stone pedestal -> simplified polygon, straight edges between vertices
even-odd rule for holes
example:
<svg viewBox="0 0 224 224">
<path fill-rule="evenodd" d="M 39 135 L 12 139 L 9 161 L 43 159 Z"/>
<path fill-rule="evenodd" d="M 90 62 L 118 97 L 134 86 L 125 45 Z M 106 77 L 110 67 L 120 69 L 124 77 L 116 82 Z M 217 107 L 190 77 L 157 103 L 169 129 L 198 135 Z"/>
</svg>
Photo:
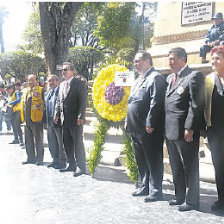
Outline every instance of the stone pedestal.
<svg viewBox="0 0 224 224">
<path fill-rule="evenodd" d="M 182 10 L 182 2 L 159 1 L 158 5 L 158 9 L 157 18 L 155 24 L 154 36 L 152 39 L 152 46 L 149 50 L 153 58 L 153 62 L 155 67 L 168 67 L 168 62 L 167 57 L 170 49 L 176 47 L 184 47 L 188 55 L 188 64 L 201 64 L 201 59 L 199 56 L 200 45 L 201 47 L 204 43 L 204 38 L 208 30 L 212 25 L 212 20 L 202 22 L 198 22 L 186 24 L 185 25 L 181 24 Z M 224 6 L 224 2 L 216 2 L 212 4 L 213 15 L 216 12 L 223 12 Z M 210 54 L 208 54 L 208 59 L 210 59 Z"/>
</svg>

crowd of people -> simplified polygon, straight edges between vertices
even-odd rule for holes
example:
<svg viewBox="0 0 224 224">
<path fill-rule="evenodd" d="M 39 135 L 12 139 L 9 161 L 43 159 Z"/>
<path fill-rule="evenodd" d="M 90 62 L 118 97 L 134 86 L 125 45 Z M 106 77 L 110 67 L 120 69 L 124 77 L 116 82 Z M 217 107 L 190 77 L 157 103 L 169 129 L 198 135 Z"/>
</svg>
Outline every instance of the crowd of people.
<svg viewBox="0 0 224 224">
<path fill-rule="evenodd" d="M 27 159 L 21 164 L 35 164 L 39 166 L 44 165 L 44 153 L 43 134 L 44 126 L 46 126 L 49 149 L 53 160 L 48 166 L 60 170 L 60 172 L 74 172 L 73 176 L 79 176 L 86 173 L 86 159 L 83 140 L 83 124 L 85 120 L 85 113 L 87 102 L 87 80 L 83 77 L 78 75 L 73 65 L 69 62 L 63 63 L 62 74 L 64 81 L 60 83 L 59 77 L 53 74 L 47 77 L 47 82 L 48 86 L 43 87 L 38 81 L 36 75 L 32 74 L 28 75 L 27 82 L 23 84 L 21 90 L 21 82 L 17 81 L 14 85 L 8 85 L 5 87 L 1 83 L 1 92 L 2 108 L 6 107 L 6 113 L 12 126 L 14 136 L 14 140 L 9 144 L 19 144 L 26 149 Z M 25 146 L 24 144 L 21 124 L 23 122 L 25 139 Z"/>
<path fill-rule="evenodd" d="M 215 177 L 218 195 L 218 200 L 210 206 L 212 210 L 224 210 L 224 95 L 224 46 L 220 44 L 224 35 L 222 31 L 223 23 L 222 13 L 217 13 L 213 19 L 218 22 L 214 26 L 219 26 L 219 41 L 213 45 L 201 48 L 201 55 L 204 61 L 207 52 L 211 51 L 211 63 L 214 71 L 205 77 L 201 72 L 192 70 L 187 64 L 187 54 L 184 48 L 179 47 L 171 49 L 168 54 L 168 61 L 172 73 L 166 78 L 154 69 L 151 54 L 145 51 L 139 51 L 134 57 L 134 69 L 139 75 L 132 87 L 129 98 L 126 122 L 126 131 L 130 133 L 135 152 L 136 159 L 141 179 L 141 187 L 132 193 L 134 197 L 145 196 L 145 202 L 153 202 L 163 199 L 163 142 L 166 141 L 173 177 L 173 181 L 175 188 L 175 198 L 169 201 L 169 206 L 179 206 L 179 211 L 200 210 L 199 161 L 198 155 L 200 135 L 207 136 L 215 170 Z M 44 88 L 38 84 L 36 75 L 32 74 L 28 75 L 27 83 L 24 83 L 21 90 L 21 83 L 17 82 L 4 88 L 3 84 L 0 85 L 1 98 L 0 131 L 2 130 L 2 120 L 4 116 L 9 131 L 11 121 L 14 137 L 12 144 L 20 144 L 23 148 L 24 142 L 20 123 L 24 123 L 25 145 L 27 160 L 21 164 L 35 164 L 39 166 L 43 165 L 44 157 L 43 130 L 46 125 L 49 149 L 53 161 L 47 166 L 58 169 L 62 172 L 72 172 L 75 177 L 86 174 L 86 158 L 83 140 L 83 125 L 85 121 L 85 112 L 87 104 L 87 94 L 88 85 L 85 78 L 77 74 L 73 64 L 64 61 L 62 69 L 63 82 L 60 82 L 59 77 L 53 74 L 47 77 L 48 87 Z M 213 42 L 207 39 L 206 46 Z"/>
</svg>

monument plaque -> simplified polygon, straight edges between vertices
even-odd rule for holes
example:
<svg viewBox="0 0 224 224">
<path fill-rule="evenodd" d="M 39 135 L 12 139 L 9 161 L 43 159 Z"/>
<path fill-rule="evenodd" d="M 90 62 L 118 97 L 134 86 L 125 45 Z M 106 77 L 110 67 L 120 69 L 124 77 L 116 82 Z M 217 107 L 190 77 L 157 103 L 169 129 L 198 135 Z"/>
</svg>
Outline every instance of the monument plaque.
<svg viewBox="0 0 224 224">
<path fill-rule="evenodd" d="M 189 24 L 202 22 L 209 21 L 211 20 L 213 9 L 212 5 L 213 6 L 212 2 L 183 2 L 182 5 L 182 12 L 181 25 L 187 25 Z"/>
</svg>

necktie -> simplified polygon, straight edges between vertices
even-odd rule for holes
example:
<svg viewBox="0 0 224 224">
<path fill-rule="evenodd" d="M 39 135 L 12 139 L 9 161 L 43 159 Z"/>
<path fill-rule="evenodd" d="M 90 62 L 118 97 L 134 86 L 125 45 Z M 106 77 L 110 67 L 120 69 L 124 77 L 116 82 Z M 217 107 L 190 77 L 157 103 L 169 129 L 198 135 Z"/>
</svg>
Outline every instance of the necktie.
<svg viewBox="0 0 224 224">
<path fill-rule="evenodd" d="M 64 99 L 66 97 L 69 91 L 70 87 L 69 83 L 67 82 L 66 81 L 64 88 Z"/>
<path fill-rule="evenodd" d="M 48 100 L 50 100 L 54 94 L 54 90 L 51 90 L 51 94 L 50 92 Z"/>
<path fill-rule="evenodd" d="M 175 73 L 172 80 L 170 87 L 170 89 L 173 87 L 175 82 L 176 82 L 177 78 L 178 75 Z"/>
</svg>

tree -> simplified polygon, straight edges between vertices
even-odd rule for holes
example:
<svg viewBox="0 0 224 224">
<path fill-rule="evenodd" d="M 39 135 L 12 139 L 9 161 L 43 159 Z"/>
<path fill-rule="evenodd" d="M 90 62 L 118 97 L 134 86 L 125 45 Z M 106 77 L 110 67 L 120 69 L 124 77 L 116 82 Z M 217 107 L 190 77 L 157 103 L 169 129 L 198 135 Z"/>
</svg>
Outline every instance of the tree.
<svg viewBox="0 0 224 224">
<path fill-rule="evenodd" d="M 139 22 L 141 27 L 140 29 L 141 37 L 141 46 L 144 50 L 147 48 L 151 47 L 151 43 L 150 39 L 152 38 L 154 29 L 154 22 L 156 17 L 157 11 L 157 7 L 158 3 L 156 2 L 143 2 L 139 5 L 141 8 L 141 14 L 139 18 Z"/>
<path fill-rule="evenodd" d="M 107 9 L 102 16 L 98 17 L 98 26 L 94 33 L 99 39 L 100 41 L 100 45 L 106 46 L 110 50 L 113 55 L 117 53 L 117 51 L 121 49 L 121 48 L 133 46 L 133 41 L 130 35 L 130 31 L 133 29 L 131 28 L 132 22 L 132 17 L 135 13 L 135 9 L 136 3 L 128 2 L 124 2 L 126 3 L 108 3 L 107 5 Z"/>
<path fill-rule="evenodd" d="M 39 10 L 37 7 L 33 7 L 34 9 L 29 18 L 28 23 L 23 34 L 23 37 L 26 42 L 25 46 L 22 47 L 24 51 L 25 50 L 32 51 L 32 52 L 37 54 L 39 53 L 43 53 L 44 51 L 42 38 L 41 34 L 40 23 L 40 15 Z"/>
<path fill-rule="evenodd" d="M 95 48 L 86 46 L 80 46 L 76 47 L 70 48 L 69 59 L 74 65 L 78 73 L 86 77 L 87 79 L 88 80 L 92 78 L 93 70 L 93 66 L 102 61 L 103 61 L 104 57 L 104 54 L 100 51 Z"/>
<path fill-rule="evenodd" d="M 105 3 L 100 2 L 85 2 L 82 6 L 78 12 L 76 16 L 71 30 L 72 34 L 72 38 L 70 40 L 70 46 L 74 47 L 78 45 L 94 47 L 98 47 L 98 38 L 97 38 L 93 35 L 94 31 L 97 27 L 97 17 L 103 13 L 104 9 Z"/>
<path fill-rule="evenodd" d="M 8 13 L 3 6 L 0 6 L 0 39 L 1 49 L 1 53 L 4 53 L 5 51 L 4 39 L 3 34 L 3 29 L 4 17 L 8 15 Z"/>
<path fill-rule="evenodd" d="M 44 51 L 47 64 L 48 73 L 59 74 L 56 68 L 57 65 L 62 65 L 63 62 L 68 60 L 69 48 L 69 40 L 71 36 L 71 32 L 70 30 L 74 19 L 76 14 L 83 3 L 81 2 L 69 2 L 65 3 L 55 2 L 39 2 L 40 19 L 42 36 L 44 47 Z"/>
<path fill-rule="evenodd" d="M 37 75 L 41 72 L 45 72 L 45 60 L 40 57 L 34 54 L 18 51 L 14 52 L 6 53 L 0 55 L 0 64 L 1 74 L 4 78 L 6 74 L 10 75 L 23 81 L 24 81 L 25 77 L 25 75 L 30 74 L 37 74 Z"/>
</svg>

